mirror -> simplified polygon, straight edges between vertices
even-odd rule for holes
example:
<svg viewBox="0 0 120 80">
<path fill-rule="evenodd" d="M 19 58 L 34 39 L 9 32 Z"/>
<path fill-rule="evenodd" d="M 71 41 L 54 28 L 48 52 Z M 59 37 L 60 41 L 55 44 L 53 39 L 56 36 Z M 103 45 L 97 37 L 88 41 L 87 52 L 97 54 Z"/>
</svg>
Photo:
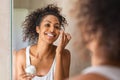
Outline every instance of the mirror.
<svg viewBox="0 0 120 80">
<path fill-rule="evenodd" d="M 83 54 L 85 50 L 81 45 L 80 47 L 81 42 L 80 39 L 80 35 L 78 34 L 77 36 L 77 33 L 79 33 L 79 29 L 78 28 L 76 24 L 74 23 L 76 23 L 76 19 L 73 17 L 75 17 L 74 13 L 77 11 L 73 10 L 76 8 L 75 5 L 77 2 L 77 0 L 14 0 L 13 3 L 13 23 L 12 30 L 13 28 L 12 37 L 12 44 L 13 42 L 12 47 L 13 51 L 15 51 L 15 52 L 20 49 L 28 46 L 30 44 L 27 42 L 23 42 L 22 39 L 22 28 L 21 26 L 23 22 L 24 21 L 26 16 L 32 11 L 33 11 L 38 8 L 40 8 L 48 4 L 54 3 L 58 5 L 58 6 L 62 8 L 62 12 L 66 18 L 68 23 L 68 25 L 65 30 L 65 32 L 67 32 L 71 34 L 72 38 L 70 42 L 67 46 L 66 48 L 68 48 L 70 50 L 71 54 L 71 61 L 70 72 L 70 76 L 73 76 L 79 73 L 80 73 L 80 72 L 84 67 L 88 66 L 90 62 L 88 62 L 89 57 L 87 57 L 88 54 L 87 53 Z M 15 75 L 14 73 L 13 75 Z M 56 43 L 57 45 L 57 42 Z M 13 62 L 14 64 L 14 61 Z M 13 66 L 14 68 L 14 65 Z"/>
</svg>

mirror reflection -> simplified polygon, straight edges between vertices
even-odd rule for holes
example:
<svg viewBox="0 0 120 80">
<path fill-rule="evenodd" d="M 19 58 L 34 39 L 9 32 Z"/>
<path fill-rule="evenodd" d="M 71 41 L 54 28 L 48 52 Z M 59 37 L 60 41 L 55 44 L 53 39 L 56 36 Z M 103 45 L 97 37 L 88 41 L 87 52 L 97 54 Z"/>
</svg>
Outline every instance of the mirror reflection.
<svg viewBox="0 0 120 80">
<path fill-rule="evenodd" d="M 50 0 L 52 1 L 46 0 L 42 1 L 38 0 L 14 0 L 13 19 L 13 25 L 12 30 L 13 28 L 12 39 L 13 58 L 13 69 L 14 67 L 13 74 L 13 80 L 30 78 L 34 80 L 34 79 L 41 78 L 45 78 L 45 76 L 49 76 L 50 77 L 54 75 L 54 79 L 58 79 L 59 78 L 61 80 L 75 75 L 79 73 L 85 67 L 89 65 L 89 58 L 88 53 L 84 47 L 84 44 L 81 44 L 80 36 L 75 33 L 79 33 L 78 26 L 77 28 L 76 22 L 77 22 L 75 18 L 77 14 L 75 3 L 76 5 L 77 1 L 78 0 L 65 0 L 67 1 L 61 0 L 62 1 L 56 0 Z M 24 43 L 23 40 L 27 40 Z M 50 4 L 55 4 L 53 5 L 48 5 Z M 58 9 L 61 8 L 62 10 Z M 61 55 L 63 56 L 58 56 Z"/>
</svg>

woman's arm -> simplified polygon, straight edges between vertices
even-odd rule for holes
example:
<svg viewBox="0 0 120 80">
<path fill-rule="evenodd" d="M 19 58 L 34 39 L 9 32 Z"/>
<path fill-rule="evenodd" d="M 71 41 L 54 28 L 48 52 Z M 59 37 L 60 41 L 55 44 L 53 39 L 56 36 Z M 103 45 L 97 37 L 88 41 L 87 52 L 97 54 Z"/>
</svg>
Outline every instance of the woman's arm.
<svg viewBox="0 0 120 80">
<path fill-rule="evenodd" d="M 71 60 L 70 62 L 71 58 L 71 56 L 69 51 L 67 50 L 65 50 L 65 52 L 63 56 L 65 58 L 62 59 L 64 72 L 64 76 L 65 78 L 69 78 L 70 65 Z"/>
<path fill-rule="evenodd" d="M 16 61 L 17 59 L 16 63 L 17 73 L 16 71 L 17 75 L 17 80 L 22 80 L 22 76 L 21 75 L 25 73 L 23 67 L 23 66 L 25 63 L 24 59 L 25 60 L 24 50 L 21 50 L 16 53 L 17 54 L 16 57 L 17 58 Z"/>
<path fill-rule="evenodd" d="M 62 80 L 68 77 L 69 77 L 69 73 L 70 63 L 70 52 L 69 51 L 64 49 L 65 47 L 68 43 L 71 38 L 70 35 L 68 35 L 63 32 L 61 34 L 61 40 L 56 50 L 56 64 L 55 73 L 54 80 Z"/>
<path fill-rule="evenodd" d="M 23 49 L 21 50 L 16 53 L 17 54 L 16 57 L 17 55 L 16 59 L 17 57 L 16 61 L 17 59 L 16 63 L 17 73 L 16 71 L 17 75 L 16 73 L 17 77 L 17 80 L 30 80 L 35 76 L 31 75 L 25 73 L 26 61 L 25 49 Z"/>
<path fill-rule="evenodd" d="M 63 54 L 65 55 L 56 55 L 56 62 L 55 75 L 55 80 L 62 80 L 69 77 L 70 61 L 70 52 L 67 50 L 65 50 Z"/>
</svg>

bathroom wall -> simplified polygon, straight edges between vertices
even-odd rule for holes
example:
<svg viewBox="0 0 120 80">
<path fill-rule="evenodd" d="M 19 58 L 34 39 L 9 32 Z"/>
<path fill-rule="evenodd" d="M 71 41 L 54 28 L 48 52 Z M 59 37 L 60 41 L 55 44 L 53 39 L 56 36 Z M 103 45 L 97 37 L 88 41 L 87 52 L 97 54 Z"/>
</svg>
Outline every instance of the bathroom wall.
<svg viewBox="0 0 120 80">
<path fill-rule="evenodd" d="M 0 80 L 10 80 L 10 76 L 11 78 L 10 73 L 11 67 L 10 69 L 11 64 L 10 66 L 11 61 L 10 63 L 11 60 L 10 57 L 11 56 L 10 47 L 10 41 L 11 43 L 10 38 L 10 0 L 0 0 Z"/>
<path fill-rule="evenodd" d="M 22 26 L 21 26 L 25 18 L 28 13 L 28 9 L 17 8 L 13 10 L 13 15 L 14 13 L 13 17 L 13 21 L 12 32 L 12 50 L 15 51 L 27 46 L 29 44 L 27 42 L 23 42 L 22 37 L 23 39 L 22 32 Z"/>
</svg>

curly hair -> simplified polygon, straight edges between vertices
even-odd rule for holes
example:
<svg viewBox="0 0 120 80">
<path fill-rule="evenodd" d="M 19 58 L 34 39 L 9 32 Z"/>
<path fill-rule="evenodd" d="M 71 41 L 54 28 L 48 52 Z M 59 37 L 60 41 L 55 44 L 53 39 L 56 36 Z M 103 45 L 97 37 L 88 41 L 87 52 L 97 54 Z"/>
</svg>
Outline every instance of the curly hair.
<svg viewBox="0 0 120 80">
<path fill-rule="evenodd" d="M 91 37 L 93 36 L 98 38 L 98 42 L 99 48 L 97 52 L 101 55 L 110 60 L 111 61 L 117 61 L 119 60 L 120 62 L 120 0 L 79 0 L 81 1 L 79 14 L 79 18 L 81 18 L 81 20 L 80 24 L 84 23 L 87 25 L 85 26 L 80 26 L 81 30 L 83 29 L 82 33 L 84 38 L 85 34 L 86 35 L 89 36 L 89 39 L 85 42 L 88 43 L 90 42 L 92 38 Z M 82 40 L 86 41 L 84 39 Z"/>
<path fill-rule="evenodd" d="M 32 12 L 27 16 L 26 17 L 25 22 L 24 20 L 22 27 L 23 25 L 23 41 L 24 41 L 28 40 L 31 44 L 32 42 L 32 44 L 37 42 L 38 38 L 38 33 L 36 31 L 36 26 L 39 26 L 41 22 L 46 15 L 53 15 L 57 17 L 60 23 L 61 27 L 65 28 L 64 27 L 64 25 L 67 24 L 67 23 L 66 19 L 62 16 L 60 12 L 61 12 L 61 8 L 60 8 L 53 4 L 50 4 L 45 7 L 39 9 L 39 8 Z"/>
</svg>

